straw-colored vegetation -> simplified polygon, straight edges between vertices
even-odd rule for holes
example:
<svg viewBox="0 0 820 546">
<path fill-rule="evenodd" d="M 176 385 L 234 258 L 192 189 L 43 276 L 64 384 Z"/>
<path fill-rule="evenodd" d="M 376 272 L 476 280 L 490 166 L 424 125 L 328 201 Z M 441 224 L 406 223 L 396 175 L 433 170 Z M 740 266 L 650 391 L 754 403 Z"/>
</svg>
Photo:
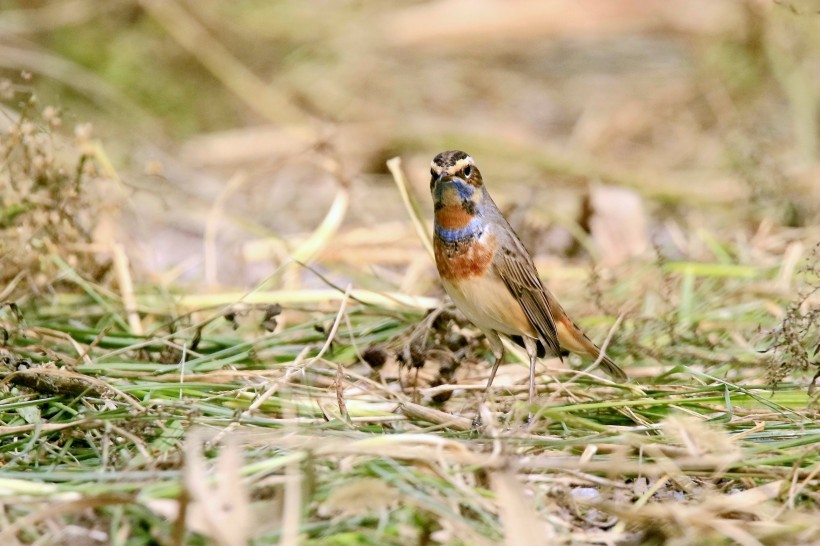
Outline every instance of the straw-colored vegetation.
<svg viewBox="0 0 820 546">
<path fill-rule="evenodd" d="M 820 535 L 820 439 L 814 383 L 820 358 L 820 227 L 820 129 L 820 16 L 811 2 L 621 0 L 493 2 L 361 2 L 118 0 L 53 0 L 5 6 L 0 27 L 0 387 L 0 544 L 283 544 L 287 545 L 816 544 Z M 484 340 L 443 297 L 429 253 L 428 161 L 437 151 L 458 147 L 475 156 L 494 195 L 533 254 L 545 281 L 582 325 L 631 376 L 629 384 L 615 384 L 574 358 L 539 363 L 537 407 L 528 408 L 526 356 L 512 344 L 490 395 L 482 396 L 491 354 Z"/>
</svg>

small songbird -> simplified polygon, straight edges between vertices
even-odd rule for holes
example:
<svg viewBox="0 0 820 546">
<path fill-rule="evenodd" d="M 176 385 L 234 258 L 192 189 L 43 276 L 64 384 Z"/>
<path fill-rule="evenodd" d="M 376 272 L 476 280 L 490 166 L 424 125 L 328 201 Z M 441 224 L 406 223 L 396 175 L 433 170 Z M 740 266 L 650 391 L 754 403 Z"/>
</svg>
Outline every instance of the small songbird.
<svg viewBox="0 0 820 546">
<path fill-rule="evenodd" d="M 499 334 L 504 334 L 526 349 L 530 360 L 529 395 L 531 403 L 535 394 L 535 360 L 549 353 L 560 357 L 564 349 L 592 360 L 599 359 L 604 370 L 620 383 L 627 379 L 626 374 L 575 325 L 550 291 L 543 285 L 530 255 L 491 198 L 473 159 L 463 151 L 452 150 L 440 153 L 432 161 L 430 186 L 434 204 L 434 249 L 437 268 L 445 290 L 462 313 L 484 333 L 490 343 L 495 359 L 486 389 L 489 390 L 504 354 L 504 348 Z"/>
</svg>

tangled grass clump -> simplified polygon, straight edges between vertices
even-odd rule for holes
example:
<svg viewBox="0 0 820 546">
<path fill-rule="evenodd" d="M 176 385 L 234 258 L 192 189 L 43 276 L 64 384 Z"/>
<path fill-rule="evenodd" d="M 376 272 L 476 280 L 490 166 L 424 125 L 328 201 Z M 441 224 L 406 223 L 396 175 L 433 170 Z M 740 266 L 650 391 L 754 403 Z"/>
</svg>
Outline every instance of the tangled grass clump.
<svg viewBox="0 0 820 546">
<path fill-rule="evenodd" d="M 796 371 L 807 371 L 814 367 L 820 366 L 820 308 L 811 305 L 811 300 L 820 290 L 820 265 L 817 254 L 819 245 L 814 248 L 803 269 L 802 274 L 805 284 L 796 297 L 789 305 L 781 322 L 773 332 L 772 347 L 768 368 L 768 378 L 772 384 L 777 384 Z M 820 376 L 819 367 L 812 383 Z"/>
<path fill-rule="evenodd" d="M 40 107 L 36 96 L 28 95 L 13 108 L 0 106 L 0 285 L 2 298 L 7 301 L 23 294 L 38 294 L 60 279 L 61 262 L 67 264 L 84 277 L 96 280 L 104 276 L 108 266 L 90 251 L 94 231 L 99 219 L 100 201 L 96 189 L 106 179 L 100 173 L 91 144 L 91 125 L 77 126 L 73 140 L 65 137 L 60 111 L 52 106 Z M 9 102 L 20 95 L 9 81 L 0 83 L 3 100 Z"/>
</svg>

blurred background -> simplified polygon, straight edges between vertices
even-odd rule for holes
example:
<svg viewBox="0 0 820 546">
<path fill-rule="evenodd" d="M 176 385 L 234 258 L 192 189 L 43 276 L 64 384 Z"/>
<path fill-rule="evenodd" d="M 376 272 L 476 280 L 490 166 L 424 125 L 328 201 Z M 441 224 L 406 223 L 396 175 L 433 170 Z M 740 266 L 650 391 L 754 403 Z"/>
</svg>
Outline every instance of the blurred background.
<svg viewBox="0 0 820 546">
<path fill-rule="evenodd" d="M 429 162 L 442 149 L 461 148 L 475 157 L 497 202 L 542 266 L 571 259 L 614 266 L 657 255 L 695 260 L 714 258 L 713 238 L 743 241 L 775 232 L 788 235 L 816 223 L 820 193 L 818 158 L 820 87 L 820 2 L 796 0 L 515 0 L 347 1 L 179 0 L 5 0 L 0 18 L 0 63 L 5 126 L 29 115 L 37 124 L 54 126 L 56 153 L 96 157 L 94 196 L 83 204 L 90 245 L 123 244 L 138 279 L 153 283 L 251 287 L 294 257 L 371 288 L 436 292 L 436 276 L 384 162 L 399 155 L 423 218 L 432 218 L 428 192 Z M 304 271 L 281 280 L 285 285 L 322 284 Z M 784 247 L 780 238 L 769 256 L 777 264 Z M 741 262 L 762 259 L 739 250 L 733 258 Z"/>
<path fill-rule="evenodd" d="M 0 544 L 203 544 L 207 535 L 221 544 L 336 544 L 537 544 L 530 532 L 553 544 L 816 544 L 818 531 L 817 364 L 820 359 L 820 0 L 0 0 L 0 466 Z M 631 383 L 612 384 L 568 360 L 539 363 L 539 415 L 518 401 L 529 389 L 525 354 L 512 346 L 489 395 L 481 395 L 489 372 L 487 347 L 460 315 L 448 312 L 435 267 L 423 243 L 433 229 L 428 170 L 435 153 L 458 148 L 473 155 L 496 202 L 531 252 L 544 280 L 583 329 L 629 373 Z M 194 426 L 218 435 L 187 434 Z"/>
</svg>

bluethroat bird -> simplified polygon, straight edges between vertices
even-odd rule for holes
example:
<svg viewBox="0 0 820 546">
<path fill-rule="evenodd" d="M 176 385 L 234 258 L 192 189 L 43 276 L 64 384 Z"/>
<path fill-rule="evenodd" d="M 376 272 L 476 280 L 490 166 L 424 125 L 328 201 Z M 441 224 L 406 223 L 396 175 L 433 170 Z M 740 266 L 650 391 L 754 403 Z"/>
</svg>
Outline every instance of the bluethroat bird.
<svg viewBox="0 0 820 546">
<path fill-rule="evenodd" d="M 627 380 L 626 374 L 607 356 L 573 323 L 555 297 L 542 283 L 531 257 L 492 199 L 472 158 L 462 150 L 440 152 L 432 161 L 430 186 L 434 204 L 434 247 L 436 264 L 444 288 L 460 311 L 486 335 L 495 357 L 486 389 L 490 388 L 505 350 L 499 334 L 504 334 L 525 348 L 530 360 L 529 395 L 531 404 L 535 394 L 535 359 L 548 353 L 559 357 L 569 351 L 592 360 L 599 359 L 604 370 L 618 382 Z"/>
</svg>

